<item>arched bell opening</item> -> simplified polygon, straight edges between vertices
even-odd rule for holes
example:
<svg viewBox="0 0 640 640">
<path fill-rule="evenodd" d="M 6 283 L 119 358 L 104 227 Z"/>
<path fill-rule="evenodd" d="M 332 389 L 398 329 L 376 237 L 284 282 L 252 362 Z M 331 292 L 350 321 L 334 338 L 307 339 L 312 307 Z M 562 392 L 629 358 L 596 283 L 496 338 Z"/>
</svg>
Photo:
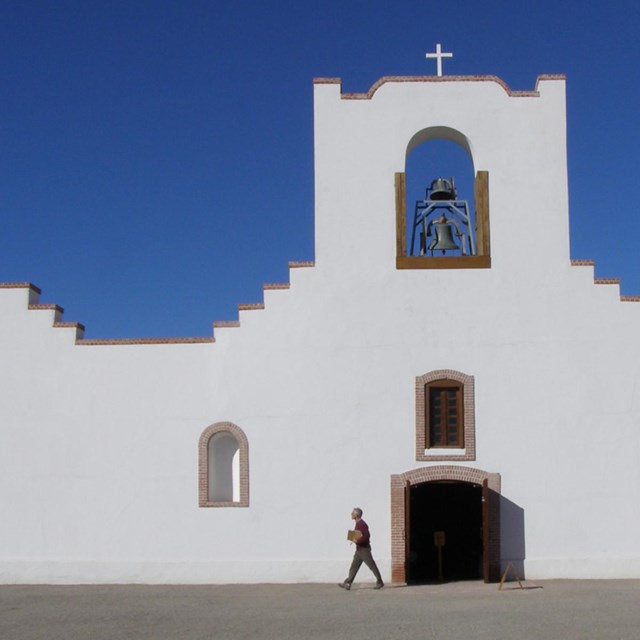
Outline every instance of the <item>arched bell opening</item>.
<svg viewBox="0 0 640 640">
<path fill-rule="evenodd" d="M 473 163 L 468 151 L 456 142 L 439 138 L 429 140 L 414 148 L 407 156 L 405 169 L 407 185 L 406 219 L 407 225 L 407 251 L 409 256 L 469 256 L 476 255 L 475 211 L 473 205 Z"/>
<path fill-rule="evenodd" d="M 490 266 L 488 199 L 488 173 L 484 170 L 475 172 L 471 145 L 468 139 L 459 131 L 446 127 L 429 127 L 415 134 L 407 145 L 405 172 L 396 174 L 397 268 L 485 268 Z"/>
</svg>

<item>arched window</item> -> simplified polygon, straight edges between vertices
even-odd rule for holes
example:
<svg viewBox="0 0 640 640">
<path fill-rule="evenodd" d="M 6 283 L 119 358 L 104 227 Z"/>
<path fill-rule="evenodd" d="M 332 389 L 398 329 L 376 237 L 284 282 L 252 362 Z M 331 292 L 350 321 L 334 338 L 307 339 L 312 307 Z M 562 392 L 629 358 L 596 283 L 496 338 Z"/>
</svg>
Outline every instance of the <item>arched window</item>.
<svg viewBox="0 0 640 640">
<path fill-rule="evenodd" d="M 407 147 L 405 172 L 396 174 L 396 225 L 397 239 L 396 266 L 400 269 L 454 268 L 490 268 L 488 186 L 488 172 L 474 170 L 470 141 L 462 134 L 450 127 L 428 127 L 414 135 Z"/>
<path fill-rule="evenodd" d="M 207 427 L 201 435 L 199 443 L 199 507 L 249 507 L 249 497 L 248 441 L 242 429 L 231 422 L 220 422 Z"/>
<path fill-rule="evenodd" d="M 415 390 L 416 416 L 416 460 L 423 461 L 445 460 L 452 461 L 475 460 L 475 428 L 474 377 L 454 370 L 437 370 L 417 377 Z"/>
</svg>

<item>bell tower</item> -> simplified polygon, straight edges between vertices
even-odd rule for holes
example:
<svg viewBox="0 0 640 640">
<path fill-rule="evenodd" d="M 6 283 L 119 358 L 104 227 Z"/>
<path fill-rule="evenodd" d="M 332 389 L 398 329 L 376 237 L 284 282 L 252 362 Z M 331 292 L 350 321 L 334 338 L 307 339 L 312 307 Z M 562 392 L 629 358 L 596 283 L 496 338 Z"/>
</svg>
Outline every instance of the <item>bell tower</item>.
<svg viewBox="0 0 640 640">
<path fill-rule="evenodd" d="M 513 91 L 496 76 L 386 76 L 375 83 L 367 93 L 342 93 L 339 78 L 316 78 L 315 82 L 316 266 L 370 279 L 393 270 L 447 269 L 520 270 L 529 273 L 569 264 L 568 200 L 566 157 L 565 78 L 559 75 L 540 76 L 533 91 Z M 454 175 L 424 175 L 426 191 L 423 201 L 406 202 L 406 159 L 416 147 L 432 140 L 447 140 L 462 147 L 472 161 L 474 181 L 472 198 L 458 198 Z"/>
</svg>

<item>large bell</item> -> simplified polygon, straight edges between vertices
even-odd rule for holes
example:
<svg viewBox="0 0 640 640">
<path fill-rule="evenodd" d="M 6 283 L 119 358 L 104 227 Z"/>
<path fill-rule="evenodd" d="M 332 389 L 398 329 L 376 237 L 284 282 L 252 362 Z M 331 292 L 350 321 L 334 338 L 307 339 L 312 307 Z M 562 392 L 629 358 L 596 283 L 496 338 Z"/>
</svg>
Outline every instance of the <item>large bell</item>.
<svg viewBox="0 0 640 640">
<path fill-rule="evenodd" d="M 441 250 L 443 254 L 449 250 L 458 250 L 459 248 L 454 239 L 453 225 L 449 223 L 445 216 L 433 223 L 433 228 L 435 239 L 430 244 L 428 248 L 429 250 L 434 251 Z"/>
<path fill-rule="evenodd" d="M 452 180 L 448 180 L 444 178 L 438 178 L 433 180 L 430 189 L 430 194 L 428 199 L 437 201 L 452 200 L 456 200 L 456 192 L 452 182 Z"/>
</svg>

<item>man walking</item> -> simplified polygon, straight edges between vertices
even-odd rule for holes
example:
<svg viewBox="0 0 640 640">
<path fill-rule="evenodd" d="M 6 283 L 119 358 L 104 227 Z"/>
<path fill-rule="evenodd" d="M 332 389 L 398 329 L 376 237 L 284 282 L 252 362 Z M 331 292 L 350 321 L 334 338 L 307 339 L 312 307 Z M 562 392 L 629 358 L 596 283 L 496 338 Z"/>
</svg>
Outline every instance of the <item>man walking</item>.
<svg viewBox="0 0 640 640">
<path fill-rule="evenodd" d="M 381 589 L 384 585 L 383 581 L 377 566 L 372 556 L 370 542 L 370 534 L 369 529 L 366 523 L 362 518 L 362 509 L 358 508 L 354 508 L 351 514 L 351 518 L 355 521 L 355 531 L 360 534 L 355 536 L 354 540 L 356 547 L 353 559 L 348 576 L 344 582 L 337 584 L 344 589 L 349 590 L 362 563 L 364 562 L 374 575 L 376 582 L 375 589 Z"/>
</svg>

